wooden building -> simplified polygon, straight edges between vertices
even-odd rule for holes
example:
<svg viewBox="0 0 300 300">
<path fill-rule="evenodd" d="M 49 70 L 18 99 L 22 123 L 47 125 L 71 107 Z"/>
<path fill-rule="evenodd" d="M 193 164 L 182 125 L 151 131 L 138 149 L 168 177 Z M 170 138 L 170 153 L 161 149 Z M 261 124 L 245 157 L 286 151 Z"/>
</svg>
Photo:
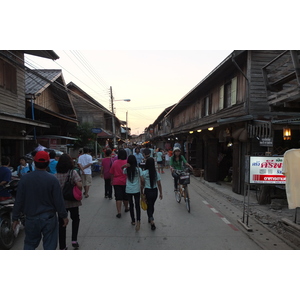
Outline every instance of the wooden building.
<svg viewBox="0 0 300 300">
<path fill-rule="evenodd" d="M 26 144 L 31 141 L 34 128 L 41 128 L 45 129 L 50 128 L 50 124 L 43 121 L 35 120 L 26 116 L 26 107 L 27 103 L 25 97 L 25 70 L 24 57 L 25 53 L 28 54 L 55 60 L 59 58 L 53 50 L 19 50 L 15 51 L 9 50 L 1 50 L 0 53 L 0 156 L 9 156 L 11 160 L 11 165 L 17 166 L 19 157 L 25 153 L 26 153 Z"/>
<path fill-rule="evenodd" d="M 67 152 L 67 145 L 75 139 L 74 135 L 78 123 L 76 113 L 72 103 L 70 100 L 63 75 L 61 70 L 39 70 L 26 70 L 25 75 L 26 114 L 28 118 L 45 122 L 52 125 L 48 128 L 35 128 L 33 134 L 33 140 L 45 147 Z"/>
<path fill-rule="evenodd" d="M 243 193 L 245 178 L 245 155 L 265 155 L 266 151 L 279 156 L 292 145 L 282 138 L 283 125 L 273 125 L 281 120 L 300 117 L 297 101 L 290 103 L 290 109 L 270 109 L 270 102 L 274 108 L 278 95 L 272 98 L 270 93 L 267 97 L 266 78 L 263 68 L 281 54 L 282 50 L 270 50 L 266 51 L 260 50 L 245 50 L 243 51 L 234 51 L 213 70 L 198 84 L 181 99 L 151 130 L 155 133 L 152 139 L 154 143 L 163 137 L 165 141 L 169 139 L 177 140 L 182 144 L 182 148 L 189 162 L 195 168 L 204 170 L 204 179 L 211 182 L 215 182 L 224 180 L 231 181 L 233 191 L 237 193 Z M 297 82 L 297 72 L 294 68 L 294 74 L 287 77 Z M 296 67 L 300 58 L 294 53 L 292 57 Z M 275 86 L 280 87 L 283 82 L 277 82 Z M 292 99 L 297 99 L 295 90 Z M 293 88 L 299 91 L 299 86 Z M 272 80 L 269 74 L 268 81 Z"/>
</svg>

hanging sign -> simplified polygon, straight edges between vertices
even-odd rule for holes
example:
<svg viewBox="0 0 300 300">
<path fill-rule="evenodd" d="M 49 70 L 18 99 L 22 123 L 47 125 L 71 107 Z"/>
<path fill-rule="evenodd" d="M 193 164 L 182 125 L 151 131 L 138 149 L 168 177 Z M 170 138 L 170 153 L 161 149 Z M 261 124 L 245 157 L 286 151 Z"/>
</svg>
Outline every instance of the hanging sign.
<svg viewBox="0 0 300 300">
<path fill-rule="evenodd" d="M 96 134 L 103 132 L 102 131 L 102 129 L 100 128 L 92 128 L 92 132 Z"/>
</svg>

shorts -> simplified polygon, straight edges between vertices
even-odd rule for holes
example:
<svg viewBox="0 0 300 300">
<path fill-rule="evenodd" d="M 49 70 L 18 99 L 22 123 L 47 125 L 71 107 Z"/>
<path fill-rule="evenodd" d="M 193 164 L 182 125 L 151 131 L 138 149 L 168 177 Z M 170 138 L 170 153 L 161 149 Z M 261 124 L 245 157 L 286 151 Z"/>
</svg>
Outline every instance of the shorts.
<svg viewBox="0 0 300 300">
<path fill-rule="evenodd" d="M 90 174 L 82 174 L 81 176 L 82 182 L 82 186 L 91 186 L 92 182 L 92 175 Z"/>
<path fill-rule="evenodd" d="M 163 161 L 157 161 L 157 164 L 162 165 L 163 163 Z"/>
<path fill-rule="evenodd" d="M 127 198 L 126 189 L 126 185 L 114 185 L 114 190 L 115 200 L 120 201 L 128 201 Z"/>
</svg>

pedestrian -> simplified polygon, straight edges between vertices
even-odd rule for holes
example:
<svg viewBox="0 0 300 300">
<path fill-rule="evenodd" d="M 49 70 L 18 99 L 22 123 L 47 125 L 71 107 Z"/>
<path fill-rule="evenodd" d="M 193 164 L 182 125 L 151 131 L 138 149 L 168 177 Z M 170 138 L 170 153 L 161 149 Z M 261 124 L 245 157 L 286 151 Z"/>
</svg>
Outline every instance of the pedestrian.
<svg viewBox="0 0 300 300">
<path fill-rule="evenodd" d="M 116 159 L 116 157 L 114 158 L 111 157 L 112 153 L 112 150 L 109 148 L 107 148 L 105 152 L 105 158 L 102 159 L 101 170 L 100 175 L 103 179 L 104 177 L 104 197 L 109 199 L 110 201 L 112 198 L 112 189 L 111 178 L 110 169 L 112 165 L 112 164 Z"/>
<path fill-rule="evenodd" d="M 138 167 L 136 157 L 133 155 L 128 155 L 128 159 L 126 164 L 122 166 L 123 173 L 127 175 L 126 186 L 126 190 L 127 198 L 129 201 L 130 213 L 132 222 L 131 223 L 132 225 L 136 225 L 136 231 L 140 230 L 141 212 L 140 204 L 141 188 L 141 178 L 142 170 Z M 134 206 L 136 213 L 136 218 L 135 220 Z"/>
<path fill-rule="evenodd" d="M 11 180 L 11 171 L 9 168 L 10 162 L 10 158 L 6 156 L 4 156 L 1 158 L 0 177 L 0 201 L 3 201 L 11 198 L 11 194 L 5 189 L 4 188 Z"/>
<path fill-rule="evenodd" d="M 71 157 L 67 154 L 62 154 L 57 164 L 56 168 L 57 172 L 55 175 L 59 182 L 62 189 L 63 189 L 65 182 L 72 173 L 71 181 L 75 183 L 80 190 L 82 190 L 82 182 L 81 178 L 78 173 L 74 169 L 74 163 Z M 79 208 L 82 204 L 82 201 L 74 201 L 64 200 L 65 207 L 68 213 L 70 211 L 70 217 L 72 221 L 72 226 L 71 243 L 73 248 L 78 249 L 79 245 L 77 240 L 79 228 L 80 220 L 79 212 Z M 64 222 L 62 218 L 59 218 L 59 250 L 67 250 L 66 241 L 66 227 L 64 226 Z"/>
<path fill-rule="evenodd" d="M 27 158 L 25 156 L 21 156 L 19 160 L 20 164 L 17 168 L 17 176 L 20 177 L 32 171 L 32 169 L 31 165 L 27 162 Z"/>
<path fill-rule="evenodd" d="M 142 153 L 140 152 L 140 148 L 138 147 L 136 147 L 134 151 L 134 156 L 135 156 L 137 161 L 137 165 L 138 165 L 143 161 L 144 157 Z"/>
<path fill-rule="evenodd" d="M 165 159 L 165 166 L 167 170 L 169 167 L 170 157 L 167 150 L 166 149 L 164 153 Z"/>
<path fill-rule="evenodd" d="M 57 215 L 63 219 L 63 226 L 67 226 L 68 223 L 67 212 L 65 208 L 63 196 L 59 182 L 56 177 L 46 171 L 49 164 L 50 158 L 48 152 L 42 151 L 38 151 L 34 157 L 35 167 L 35 171 L 28 173 L 26 176 L 22 176 L 18 184 L 18 189 L 14 205 L 12 218 L 13 222 L 13 231 L 19 223 L 21 213 L 25 214 L 25 231 L 24 250 L 33 250 L 37 248 L 42 238 L 43 240 L 43 248 L 46 250 L 54 250 L 57 248 L 58 234 L 58 222 Z"/>
<path fill-rule="evenodd" d="M 127 199 L 126 190 L 126 182 L 127 176 L 123 173 L 122 166 L 127 163 L 127 154 L 125 150 L 121 148 L 118 152 L 118 159 L 114 161 L 110 169 L 111 179 L 112 184 L 114 188 L 114 192 L 116 203 L 117 213 L 116 217 L 121 219 L 121 215 L 122 201 L 125 207 L 125 212 L 129 212 L 129 204 Z"/>
<path fill-rule="evenodd" d="M 50 158 L 49 169 L 49 173 L 54 174 L 58 173 L 57 172 L 56 168 L 58 161 L 56 158 L 57 158 L 56 152 L 53 150 L 52 149 L 49 153 Z"/>
<path fill-rule="evenodd" d="M 174 179 L 174 190 L 177 191 L 178 187 L 179 176 L 176 170 L 181 171 L 185 170 L 184 169 L 184 166 L 186 166 L 192 170 L 193 170 L 192 166 L 189 164 L 187 162 L 184 156 L 182 155 L 181 154 L 181 149 L 179 148 L 174 148 L 173 151 L 173 155 L 170 159 L 170 168 L 172 175 Z"/>
<path fill-rule="evenodd" d="M 158 168 L 158 172 L 162 173 L 163 174 L 164 174 L 163 167 L 163 153 L 161 148 L 158 148 L 158 151 L 156 153 L 156 159 Z"/>
<path fill-rule="evenodd" d="M 92 156 L 88 153 L 90 152 L 89 148 L 85 147 L 83 149 L 83 154 L 79 156 L 78 160 L 78 164 L 80 171 L 81 169 L 82 186 L 83 184 L 85 198 L 88 198 L 89 196 L 89 190 L 92 183 L 92 172 L 91 167 L 93 163 L 92 158 Z"/>
<path fill-rule="evenodd" d="M 154 215 L 154 207 L 156 200 L 158 196 L 158 189 L 159 191 L 159 197 L 161 201 L 163 197 L 162 192 L 161 178 L 155 167 L 155 163 L 154 158 L 150 157 L 146 160 L 145 170 L 142 172 L 142 176 L 144 180 L 144 183 L 142 180 L 142 191 L 144 195 L 145 193 L 147 204 L 147 211 L 148 221 L 151 225 L 151 230 L 155 230 L 156 228 L 153 215 Z"/>
</svg>

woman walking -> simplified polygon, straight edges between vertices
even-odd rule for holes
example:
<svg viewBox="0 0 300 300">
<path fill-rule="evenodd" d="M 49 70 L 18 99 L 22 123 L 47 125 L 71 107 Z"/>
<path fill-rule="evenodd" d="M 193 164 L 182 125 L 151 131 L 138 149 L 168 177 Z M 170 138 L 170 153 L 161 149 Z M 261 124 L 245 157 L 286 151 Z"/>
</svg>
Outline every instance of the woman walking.
<svg viewBox="0 0 300 300">
<path fill-rule="evenodd" d="M 140 181 L 142 170 L 138 167 L 136 158 L 133 154 L 128 156 L 127 164 L 126 164 L 122 166 L 123 170 L 123 173 L 127 175 L 126 188 L 127 199 L 129 200 L 130 213 L 132 221 L 131 223 L 132 225 L 136 225 L 136 230 L 137 232 L 140 228 L 141 215 L 140 202 L 140 192 L 141 186 Z M 135 222 L 134 205 L 135 207 L 136 213 L 136 217 L 137 223 Z"/>
<path fill-rule="evenodd" d="M 105 192 L 105 198 L 109 198 L 110 201 L 112 198 L 112 191 L 111 178 L 110 169 L 114 160 L 117 158 L 111 158 L 112 150 L 109 148 L 107 148 L 105 152 L 105 158 L 102 159 L 101 171 L 100 175 L 104 178 Z"/>
<path fill-rule="evenodd" d="M 63 189 L 65 183 L 69 176 L 71 176 L 70 178 L 77 186 L 82 191 L 82 185 L 81 178 L 78 173 L 74 169 L 74 164 L 72 158 L 67 154 L 63 154 L 60 158 L 58 162 L 56 167 L 57 173 L 55 175 L 59 181 L 61 188 Z M 70 216 L 72 220 L 72 247 L 78 250 L 79 246 L 77 239 L 78 233 L 80 220 L 79 215 L 79 208 L 82 204 L 81 201 L 71 201 L 65 200 L 65 207 L 68 213 L 70 211 Z M 59 218 L 59 250 L 67 250 L 66 243 L 66 227 L 63 227 L 64 223 L 63 219 Z"/>
<path fill-rule="evenodd" d="M 127 163 L 127 154 L 125 150 L 121 148 L 118 152 L 118 159 L 114 161 L 110 169 L 111 179 L 112 184 L 114 188 L 114 192 L 116 203 L 117 213 L 116 217 L 121 219 L 121 213 L 122 201 L 124 204 L 125 208 L 125 212 L 129 212 L 129 206 L 126 193 L 126 182 L 127 176 L 123 173 L 122 166 Z"/>
<path fill-rule="evenodd" d="M 145 194 L 147 201 L 147 208 L 148 222 L 151 223 L 151 230 L 155 230 L 156 228 L 153 215 L 154 213 L 154 207 L 158 194 L 158 189 L 159 191 L 159 197 L 162 201 L 163 196 L 162 195 L 162 188 L 160 178 L 161 180 L 160 174 L 156 171 L 154 158 L 150 157 L 151 158 L 147 158 L 146 162 L 145 169 L 142 173 L 142 178 L 143 176 L 145 183 L 144 181 L 144 185 L 142 181 L 142 188 L 144 194 Z"/>
<path fill-rule="evenodd" d="M 158 148 L 158 151 L 156 152 L 156 156 L 158 171 L 159 172 L 163 174 L 164 174 L 163 167 L 163 153 L 161 149 L 162 148 Z"/>
</svg>

